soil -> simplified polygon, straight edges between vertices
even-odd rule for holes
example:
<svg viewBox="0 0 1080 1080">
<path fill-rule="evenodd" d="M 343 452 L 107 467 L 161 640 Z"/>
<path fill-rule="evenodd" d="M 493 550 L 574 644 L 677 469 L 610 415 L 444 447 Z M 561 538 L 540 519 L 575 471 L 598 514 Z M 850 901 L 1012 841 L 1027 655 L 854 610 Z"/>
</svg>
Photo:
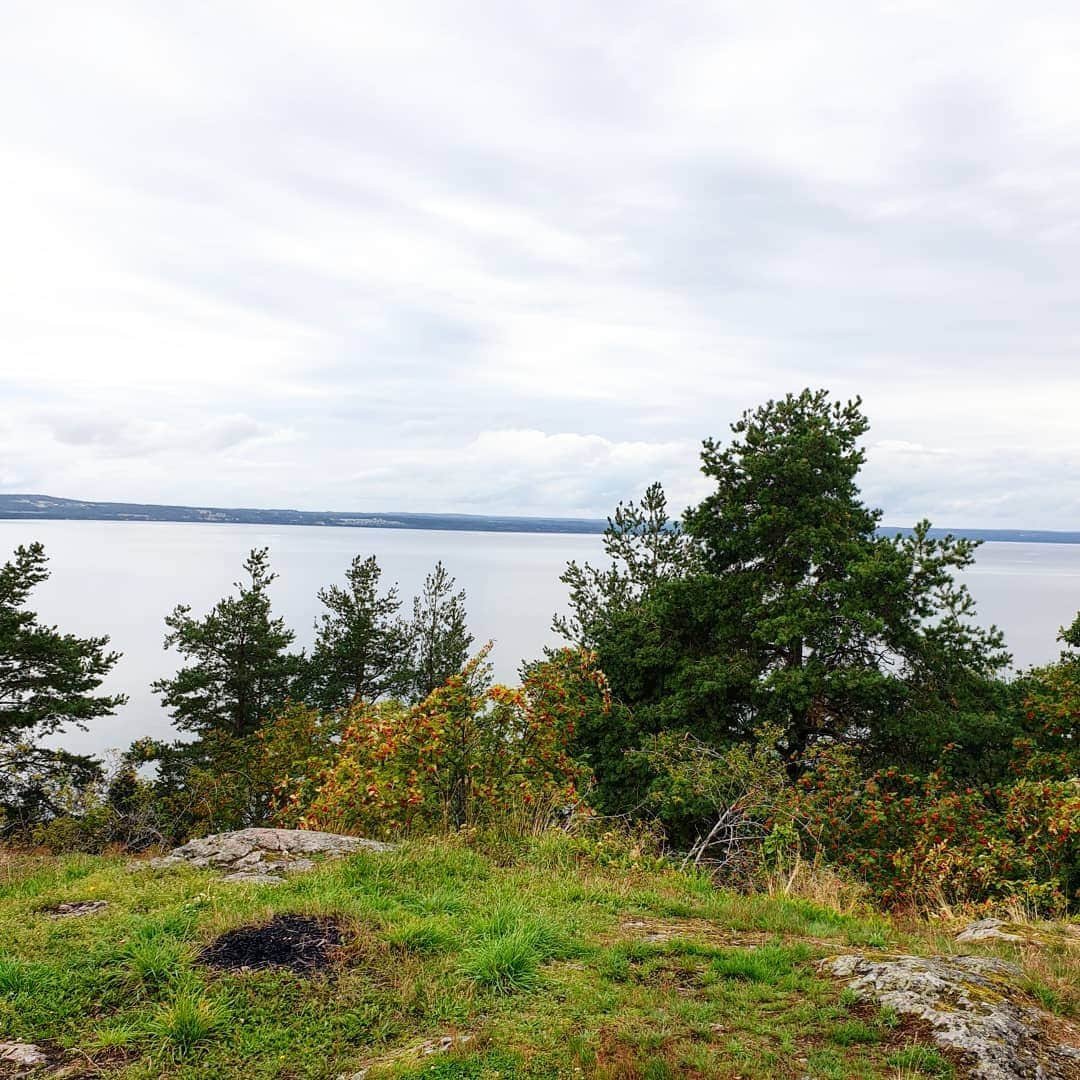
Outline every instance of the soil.
<svg viewBox="0 0 1080 1080">
<path fill-rule="evenodd" d="M 221 935 L 198 955 L 199 962 L 219 970 L 260 970 L 268 968 L 287 968 L 297 972 L 308 972 L 329 966 L 343 938 L 336 920 L 324 917 L 318 918 L 295 915 L 278 915 L 268 924 L 236 928 Z"/>
</svg>

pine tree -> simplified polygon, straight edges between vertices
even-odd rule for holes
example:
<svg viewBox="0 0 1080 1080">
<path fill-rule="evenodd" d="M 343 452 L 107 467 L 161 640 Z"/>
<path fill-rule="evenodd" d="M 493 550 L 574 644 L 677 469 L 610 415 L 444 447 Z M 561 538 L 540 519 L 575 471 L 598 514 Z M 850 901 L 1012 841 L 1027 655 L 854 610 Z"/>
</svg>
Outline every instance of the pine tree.
<svg viewBox="0 0 1080 1080">
<path fill-rule="evenodd" d="M 235 583 L 239 595 L 222 598 L 203 619 L 192 618 L 190 605 L 178 605 L 165 621 L 169 631 L 164 640 L 165 648 L 175 647 L 189 662 L 172 677 L 155 681 L 153 688 L 171 712 L 177 728 L 204 737 L 213 734 L 242 739 L 255 733 L 262 723 L 285 704 L 302 659 L 288 651 L 295 636 L 280 617 L 272 617 L 269 587 L 277 576 L 269 570 L 268 548 L 253 549 L 243 564 L 248 580 Z"/>
<path fill-rule="evenodd" d="M 715 491 L 686 515 L 686 530 L 700 544 L 704 569 L 713 581 L 713 618 L 727 658 L 726 685 L 758 724 L 778 725 L 784 732 L 784 748 L 795 762 L 818 740 L 862 741 L 885 730 L 901 714 L 911 723 L 914 709 L 935 708 L 947 686 L 952 700 L 1008 663 L 1000 633 L 973 625 L 974 601 L 953 575 L 972 564 L 977 543 L 951 537 L 933 539 L 928 521 L 919 523 L 910 537 L 888 538 L 877 533 L 881 514 L 862 503 L 856 479 L 866 457 L 859 441 L 869 428 L 859 400 L 831 403 L 828 392 L 805 390 L 745 413 L 732 428 L 735 439 L 725 446 L 707 440 L 702 455 L 704 474 L 715 481 Z"/>
<path fill-rule="evenodd" d="M 975 625 L 973 599 L 955 575 L 973 563 L 977 543 L 951 537 L 935 538 L 924 521 L 907 536 L 887 537 L 879 532 L 880 513 L 863 503 L 857 481 L 865 456 L 860 441 L 868 426 L 859 401 L 833 403 L 826 392 L 806 390 L 747 412 L 733 427 L 729 443 L 705 442 L 702 471 L 715 482 L 712 493 L 683 516 L 685 555 L 669 572 L 650 575 L 648 558 L 619 564 L 590 578 L 570 567 L 566 576 L 577 623 L 567 624 L 579 643 L 594 647 L 617 700 L 628 708 L 602 729 L 580 731 L 576 751 L 593 766 L 606 810 L 628 809 L 642 799 L 649 778 L 632 771 L 633 751 L 653 733 L 682 730 L 715 747 L 753 740 L 764 727 L 780 734 L 777 747 L 797 775 L 814 745 L 842 742 L 855 746 L 871 761 L 927 767 L 948 743 L 958 744 L 953 763 L 976 774 L 1011 742 L 999 674 L 1008 661 L 1000 632 Z M 631 515 L 630 540 L 648 532 L 650 514 Z M 606 547 L 620 536 L 614 525 Z"/>
<path fill-rule="evenodd" d="M 108 636 L 81 638 L 40 624 L 36 614 L 25 607 L 32 589 L 49 578 L 46 553 L 40 542 L 16 548 L 13 559 L 0 566 L 0 825 L 26 822 L 57 812 L 56 795 L 65 784 L 79 786 L 99 777 L 99 765 L 91 758 L 40 746 L 40 740 L 68 725 L 84 728 L 90 720 L 109 715 L 127 700 L 125 694 L 94 694 L 119 659 L 119 653 L 108 651 Z"/>
<path fill-rule="evenodd" d="M 306 697 L 321 708 L 332 709 L 363 701 L 371 703 L 385 696 L 393 696 L 406 692 L 412 676 L 408 666 L 409 630 L 397 616 L 401 606 L 396 586 L 391 586 L 383 596 L 379 595 L 380 569 L 374 556 L 363 559 L 357 555 L 346 572 L 347 588 L 332 585 L 319 591 L 318 598 L 326 609 L 316 624 L 317 640 L 306 670 Z"/>
<path fill-rule="evenodd" d="M 614 611 L 625 610 L 660 581 L 685 575 L 693 568 L 695 551 L 680 524 L 668 516 L 666 496 L 659 482 L 649 485 L 640 502 L 619 503 L 609 520 L 603 535 L 603 547 L 610 564 L 602 569 L 570 561 L 560 579 L 569 589 L 570 614 L 554 616 L 552 629 L 580 647 L 589 648 L 596 644 L 596 635 Z"/>
<path fill-rule="evenodd" d="M 464 667 L 474 638 L 468 630 L 464 590 L 454 593 L 455 581 L 440 560 L 425 580 L 422 590 L 414 600 L 410 635 L 413 652 L 411 687 L 413 700 L 420 701 Z"/>
</svg>

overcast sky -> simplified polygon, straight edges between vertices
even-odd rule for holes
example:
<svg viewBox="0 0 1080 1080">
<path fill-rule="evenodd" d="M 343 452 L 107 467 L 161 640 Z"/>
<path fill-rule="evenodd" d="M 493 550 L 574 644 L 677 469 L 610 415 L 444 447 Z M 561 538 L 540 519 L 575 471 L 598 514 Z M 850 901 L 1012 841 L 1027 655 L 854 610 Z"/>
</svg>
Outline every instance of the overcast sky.
<svg viewBox="0 0 1080 1080">
<path fill-rule="evenodd" d="M 696 458 L 702 437 L 723 434 L 742 409 L 806 384 L 862 396 L 871 421 L 864 492 L 898 526 L 928 514 L 939 526 L 1080 528 L 1080 11 L 1075 4 L 935 3 L 482 3 L 279 3 L 5 2 L 0 50 L 0 489 L 93 499 L 308 508 L 601 515 L 657 478 L 680 506 L 703 494 Z"/>
</svg>

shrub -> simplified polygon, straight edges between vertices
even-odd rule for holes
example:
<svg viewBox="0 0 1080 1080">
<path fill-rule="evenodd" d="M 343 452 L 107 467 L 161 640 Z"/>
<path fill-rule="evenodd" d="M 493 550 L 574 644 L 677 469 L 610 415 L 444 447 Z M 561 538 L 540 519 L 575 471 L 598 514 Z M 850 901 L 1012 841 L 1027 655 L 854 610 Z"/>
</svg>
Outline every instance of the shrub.
<svg viewBox="0 0 1080 1080">
<path fill-rule="evenodd" d="M 139 777 L 132 764 L 122 760 L 102 770 L 97 779 L 78 790 L 69 792 L 55 814 L 32 829 L 28 839 L 56 854 L 74 851 L 98 853 L 112 847 L 140 850 L 161 842 L 163 838 L 158 824 L 153 785 Z"/>
<path fill-rule="evenodd" d="M 892 766 L 864 776 L 852 756 L 835 747 L 819 754 L 813 768 L 801 779 L 797 813 L 810 840 L 829 860 L 865 879 L 884 902 L 937 910 L 1018 900 L 1029 908 L 1055 914 L 1076 900 L 1080 871 L 1080 780 L 1047 778 L 1041 756 L 1025 757 L 1018 746 L 1014 780 L 999 785 L 975 787 L 951 775 L 947 753 L 938 768 L 926 775 L 906 773 Z"/>
<path fill-rule="evenodd" d="M 792 819 L 794 791 L 775 746 L 780 736 L 778 729 L 759 730 L 754 741 L 717 749 L 684 732 L 673 731 L 650 737 L 639 753 L 655 776 L 648 801 L 672 836 L 690 843 L 686 861 L 712 866 L 727 879 L 743 883 L 756 879 L 763 868 L 784 865 L 798 850 L 798 837 Z"/>
<path fill-rule="evenodd" d="M 953 783 L 945 763 L 929 775 L 909 774 L 891 766 L 864 777 L 852 755 L 834 747 L 819 754 L 814 767 L 800 781 L 799 815 L 809 836 L 831 861 L 849 868 L 869 883 L 885 902 L 940 908 L 1007 894 L 1006 881 L 1030 877 L 1030 869 L 999 816 L 987 811 L 992 792 Z"/>
<path fill-rule="evenodd" d="M 314 782 L 286 782 L 280 817 L 284 823 L 380 835 L 504 822 L 527 833 L 549 824 L 553 816 L 580 808 L 589 773 L 569 756 L 566 745 L 573 732 L 576 704 L 568 688 L 575 677 L 603 681 L 586 654 L 567 653 L 527 670 L 521 687 L 479 686 L 486 648 L 461 671 L 411 709 L 397 702 L 357 705 L 344 715 L 345 726 L 333 760 Z"/>
</svg>

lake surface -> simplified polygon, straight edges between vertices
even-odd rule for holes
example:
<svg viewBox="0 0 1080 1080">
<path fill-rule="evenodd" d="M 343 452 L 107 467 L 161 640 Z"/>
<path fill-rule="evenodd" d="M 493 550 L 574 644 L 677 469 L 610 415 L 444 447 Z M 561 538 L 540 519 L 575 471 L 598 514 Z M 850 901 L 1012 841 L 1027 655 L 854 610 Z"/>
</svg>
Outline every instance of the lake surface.
<svg viewBox="0 0 1080 1080">
<path fill-rule="evenodd" d="M 538 657 L 545 645 L 558 643 L 550 629 L 551 616 L 565 605 L 565 589 L 558 579 L 568 559 L 599 561 L 602 549 L 599 535 L 513 534 L 278 526 L 46 521 L 0 521 L 0 563 L 19 543 L 44 542 L 53 575 L 32 594 L 31 606 L 46 621 L 81 636 L 107 634 L 123 656 L 109 680 L 109 688 L 126 692 L 131 699 L 117 714 L 94 722 L 89 732 L 73 732 L 62 740 L 72 750 L 97 752 L 126 745 L 137 736 L 171 737 L 170 720 L 149 688 L 151 681 L 176 670 L 176 658 L 163 650 L 164 616 L 179 602 L 190 604 L 196 617 L 205 613 L 240 578 L 242 561 L 251 547 L 268 546 L 279 578 L 272 587 L 275 609 L 297 633 L 298 646 L 312 643 L 318 588 L 341 579 L 354 554 L 377 556 L 385 584 L 398 582 L 405 612 L 411 612 L 411 598 L 439 558 L 467 592 L 471 628 L 479 643 L 493 638 L 496 678 L 513 682 L 521 659 Z M 1080 544 L 985 543 L 979 550 L 977 564 L 965 577 L 979 605 L 980 620 L 1002 626 L 1018 667 L 1056 659 L 1058 627 L 1071 622 L 1080 608 Z"/>
</svg>

